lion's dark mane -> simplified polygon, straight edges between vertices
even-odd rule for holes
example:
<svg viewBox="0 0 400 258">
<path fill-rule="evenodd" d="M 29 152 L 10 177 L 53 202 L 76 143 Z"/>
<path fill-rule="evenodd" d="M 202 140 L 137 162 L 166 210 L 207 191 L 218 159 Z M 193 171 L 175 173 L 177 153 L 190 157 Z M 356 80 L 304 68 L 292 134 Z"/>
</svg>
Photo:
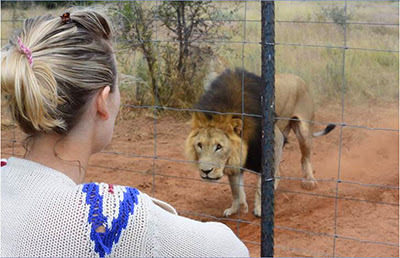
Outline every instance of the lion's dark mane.
<svg viewBox="0 0 400 258">
<path fill-rule="evenodd" d="M 227 69 L 212 82 L 208 90 L 203 95 L 195 106 L 195 109 L 211 111 L 223 113 L 239 113 L 235 117 L 241 118 L 242 108 L 242 85 L 244 85 L 244 114 L 261 115 L 262 110 L 261 108 L 262 80 L 259 76 L 241 69 L 237 69 L 234 71 Z M 248 154 L 244 168 L 257 172 L 261 172 L 261 118 L 252 116 L 244 115 L 244 125 L 243 138 L 248 144 Z M 214 114 L 204 112 L 208 119 L 213 119 Z"/>
</svg>

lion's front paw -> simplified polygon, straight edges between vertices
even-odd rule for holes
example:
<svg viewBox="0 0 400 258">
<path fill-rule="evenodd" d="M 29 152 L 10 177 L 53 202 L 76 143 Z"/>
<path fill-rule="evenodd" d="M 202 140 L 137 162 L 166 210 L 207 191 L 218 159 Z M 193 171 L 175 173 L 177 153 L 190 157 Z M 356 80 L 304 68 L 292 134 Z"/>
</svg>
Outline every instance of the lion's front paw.
<svg viewBox="0 0 400 258">
<path fill-rule="evenodd" d="M 311 190 L 316 188 L 317 186 L 317 182 L 313 179 L 311 180 L 307 179 L 303 179 L 301 184 L 302 188 L 306 189 L 307 190 Z"/>
<path fill-rule="evenodd" d="M 228 209 L 227 208 L 224 212 L 224 216 L 227 217 L 238 212 L 240 206 L 244 207 L 243 208 L 244 213 L 247 213 L 248 211 L 248 206 L 247 202 L 244 202 L 239 205 L 236 204 L 232 204 L 232 207 Z"/>
<path fill-rule="evenodd" d="M 228 217 L 233 214 L 237 213 L 238 209 L 238 207 L 231 206 L 233 207 L 230 208 L 225 210 L 223 214 L 225 217 Z"/>
</svg>

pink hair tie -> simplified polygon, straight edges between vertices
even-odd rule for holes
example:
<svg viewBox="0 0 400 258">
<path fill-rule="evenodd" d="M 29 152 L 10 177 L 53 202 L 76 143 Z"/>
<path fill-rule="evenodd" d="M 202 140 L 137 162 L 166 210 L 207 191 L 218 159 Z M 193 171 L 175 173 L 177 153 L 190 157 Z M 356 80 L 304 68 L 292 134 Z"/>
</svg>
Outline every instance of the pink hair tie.
<svg viewBox="0 0 400 258">
<path fill-rule="evenodd" d="M 2 159 L 0 160 L 1 162 L 1 167 L 2 167 L 6 165 L 7 165 L 7 160 L 6 159 Z"/>
<path fill-rule="evenodd" d="M 30 65 L 32 66 L 33 64 L 33 59 L 31 50 L 27 47 L 23 45 L 23 44 L 20 38 L 18 37 L 17 37 L 18 39 L 18 43 L 20 48 L 26 56 L 28 59 Z"/>
</svg>

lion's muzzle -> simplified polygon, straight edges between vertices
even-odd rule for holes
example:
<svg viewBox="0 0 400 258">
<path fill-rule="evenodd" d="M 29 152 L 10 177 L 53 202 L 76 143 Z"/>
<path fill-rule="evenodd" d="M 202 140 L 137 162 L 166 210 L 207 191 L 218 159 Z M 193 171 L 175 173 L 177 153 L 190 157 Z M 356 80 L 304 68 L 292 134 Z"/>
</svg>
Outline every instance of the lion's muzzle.
<svg viewBox="0 0 400 258">
<path fill-rule="evenodd" d="M 220 172 L 219 174 L 219 169 L 218 169 L 214 167 L 209 167 L 205 168 L 199 168 L 200 175 L 202 179 L 207 180 L 211 180 L 213 181 L 221 179 L 223 175 Z"/>
<path fill-rule="evenodd" d="M 213 168 L 209 169 L 201 169 L 202 172 L 207 175 L 215 169 Z"/>
</svg>

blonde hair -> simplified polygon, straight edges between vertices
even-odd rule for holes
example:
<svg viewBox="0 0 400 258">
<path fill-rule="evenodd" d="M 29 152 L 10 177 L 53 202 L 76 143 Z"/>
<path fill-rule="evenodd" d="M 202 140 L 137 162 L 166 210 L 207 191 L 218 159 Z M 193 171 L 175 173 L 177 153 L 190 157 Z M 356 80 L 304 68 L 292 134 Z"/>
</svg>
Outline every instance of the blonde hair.
<svg viewBox="0 0 400 258">
<path fill-rule="evenodd" d="M 11 112 L 12 117 L 19 125 L 26 134 L 33 135 L 38 132 L 65 134 L 74 127 L 82 114 L 86 103 L 100 89 L 106 86 L 110 86 L 112 91 L 116 88 L 117 74 L 116 62 L 112 46 L 111 25 L 106 16 L 92 10 L 79 10 L 70 12 L 71 23 L 64 23 L 61 18 L 48 15 L 24 20 L 22 29 L 10 38 L 10 42 L 2 49 L 1 66 L 1 88 Z M 18 43 L 18 36 L 21 40 L 23 45 L 31 50 L 33 61 L 32 66 Z"/>
</svg>

